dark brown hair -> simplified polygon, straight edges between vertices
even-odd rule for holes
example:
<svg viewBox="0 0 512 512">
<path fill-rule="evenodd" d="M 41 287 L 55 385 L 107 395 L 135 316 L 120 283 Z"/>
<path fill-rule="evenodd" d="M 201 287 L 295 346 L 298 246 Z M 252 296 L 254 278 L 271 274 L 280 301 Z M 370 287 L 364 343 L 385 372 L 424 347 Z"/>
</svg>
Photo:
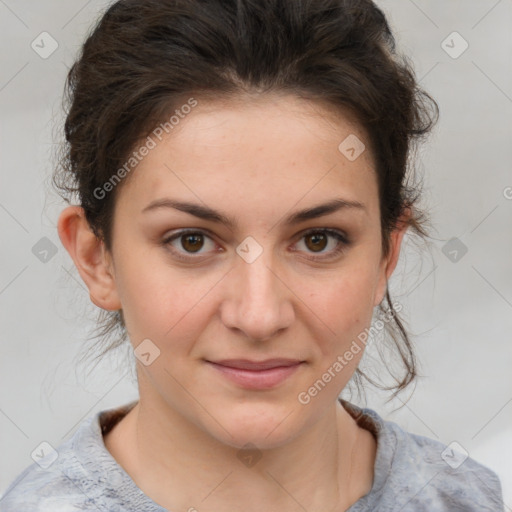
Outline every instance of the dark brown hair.
<svg viewBox="0 0 512 512">
<path fill-rule="evenodd" d="M 427 239 L 427 215 L 416 207 L 421 187 L 411 183 L 411 156 L 418 143 L 438 121 L 438 104 L 418 86 L 410 60 L 396 52 L 394 39 L 384 13 L 370 0 L 121 0 L 112 4 L 93 27 L 67 77 L 64 99 L 67 118 L 64 127 L 66 143 L 62 147 L 52 183 L 69 203 L 69 194 L 75 194 L 93 231 L 110 252 L 112 246 L 111 231 L 115 200 L 124 182 L 100 199 L 94 192 L 108 181 L 124 163 L 139 142 L 189 98 L 229 100 L 243 93 L 284 92 L 330 105 L 335 110 L 352 112 L 367 134 L 376 167 L 380 204 L 383 254 L 388 255 L 390 234 L 406 207 L 412 210 L 409 224 L 415 234 Z M 358 385 L 362 376 L 380 389 L 401 391 L 416 378 L 416 361 L 408 335 L 386 291 L 387 308 L 379 306 L 380 310 L 393 313 L 393 324 L 386 325 L 405 369 L 404 377 L 394 377 L 397 386 L 381 386 L 357 368 L 354 378 Z M 101 309 L 96 337 L 106 345 L 97 358 L 126 341 L 127 335 L 121 310 L 112 313 Z"/>
</svg>

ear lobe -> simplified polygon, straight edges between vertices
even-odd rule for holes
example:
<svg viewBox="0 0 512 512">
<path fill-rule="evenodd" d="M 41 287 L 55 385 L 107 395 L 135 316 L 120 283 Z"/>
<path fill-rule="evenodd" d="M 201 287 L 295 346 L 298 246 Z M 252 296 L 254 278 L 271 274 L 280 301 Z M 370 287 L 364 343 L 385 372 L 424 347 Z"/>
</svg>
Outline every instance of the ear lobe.
<svg viewBox="0 0 512 512">
<path fill-rule="evenodd" d="M 409 226 L 408 219 L 410 218 L 411 212 L 410 208 L 406 208 L 403 214 L 398 220 L 395 228 L 390 234 L 390 247 L 388 257 L 383 259 L 380 269 L 379 280 L 374 306 L 376 306 L 382 302 L 386 293 L 387 287 L 387 283 L 396 267 L 399 258 L 403 237 Z"/>
<path fill-rule="evenodd" d="M 99 240 L 92 231 L 86 219 L 84 209 L 78 206 L 70 206 L 61 212 L 58 222 L 58 233 L 61 241 L 73 260 L 78 271 L 89 291 L 91 301 L 100 308 L 108 310 L 117 310 L 122 308 L 118 295 L 110 257 L 104 246 L 103 241 Z"/>
</svg>

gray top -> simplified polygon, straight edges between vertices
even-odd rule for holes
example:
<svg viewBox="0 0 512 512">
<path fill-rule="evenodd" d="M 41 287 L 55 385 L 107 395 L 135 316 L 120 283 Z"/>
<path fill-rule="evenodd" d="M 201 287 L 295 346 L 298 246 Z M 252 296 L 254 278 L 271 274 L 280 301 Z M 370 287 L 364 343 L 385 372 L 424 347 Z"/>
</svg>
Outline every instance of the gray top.
<svg viewBox="0 0 512 512">
<path fill-rule="evenodd" d="M 371 431 L 378 441 L 374 472 L 374 479 L 371 491 L 351 506 L 346 512 L 380 511 L 427 512 L 485 511 L 505 512 L 500 481 L 493 471 L 457 450 L 453 443 L 447 446 L 435 440 L 406 432 L 394 422 L 384 420 L 372 409 L 358 407 L 340 398 L 341 403 L 361 427 Z M 104 446 L 103 435 L 138 402 L 134 401 L 121 407 L 99 412 L 83 421 L 71 438 L 57 447 L 56 452 L 48 445 L 41 448 L 41 457 L 21 473 L 10 485 L 0 500 L 0 512 L 36 512 L 113 511 L 162 512 L 166 510 L 144 494 Z"/>
</svg>

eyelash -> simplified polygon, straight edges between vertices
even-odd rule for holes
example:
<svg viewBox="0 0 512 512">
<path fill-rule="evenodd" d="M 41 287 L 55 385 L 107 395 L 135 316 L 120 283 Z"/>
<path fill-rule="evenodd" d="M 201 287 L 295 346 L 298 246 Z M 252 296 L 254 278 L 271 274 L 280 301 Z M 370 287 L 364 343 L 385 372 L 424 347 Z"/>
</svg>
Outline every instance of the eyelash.
<svg viewBox="0 0 512 512">
<path fill-rule="evenodd" d="M 351 242 L 349 240 L 343 233 L 337 230 L 326 228 L 314 228 L 302 233 L 302 234 L 298 241 L 310 235 L 319 233 L 334 237 L 338 242 L 336 248 L 328 253 L 328 256 L 309 256 L 308 259 L 315 262 L 318 261 L 324 261 L 332 259 L 344 252 Z M 200 256 L 184 256 L 181 252 L 176 250 L 170 246 L 171 242 L 183 236 L 192 234 L 205 236 L 211 239 L 212 237 L 205 230 L 187 229 L 175 233 L 162 240 L 162 245 L 171 251 L 179 260 L 189 262 L 195 260 L 199 260 Z"/>
</svg>

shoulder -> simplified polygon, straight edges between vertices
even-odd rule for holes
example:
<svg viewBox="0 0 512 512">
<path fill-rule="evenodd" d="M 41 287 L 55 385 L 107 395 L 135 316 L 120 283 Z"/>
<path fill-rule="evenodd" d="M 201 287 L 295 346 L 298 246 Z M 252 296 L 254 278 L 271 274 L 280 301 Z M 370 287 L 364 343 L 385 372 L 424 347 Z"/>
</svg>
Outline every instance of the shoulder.
<svg viewBox="0 0 512 512">
<path fill-rule="evenodd" d="M 0 512 L 17 512 L 21 510 L 25 512 L 69 512 L 91 510 L 97 510 L 93 500 L 87 496 L 74 480 L 73 476 L 80 472 L 81 463 L 75 455 L 73 446 L 76 439 L 76 435 L 68 441 L 59 445 L 57 449 L 53 449 L 49 446 L 44 450 L 45 454 L 42 458 L 24 469 L 9 486 L 0 499 Z M 81 424 L 82 431 L 90 425 L 92 418 Z"/>
<path fill-rule="evenodd" d="M 59 474 L 55 471 L 43 470 L 34 463 L 23 471 L 10 485 L 0 500 L 0 512 L 17 512 L 21 510 L 25 512 L 71 512 L 89 510 L 96 510 L 95 505 L 76 489 L 64 474 Z"/>
<path fill-rule="evenodd" d="M 374 410 L 366 408 L 362 409 L 355 407 L 357 423 L 375 432 L 377 439 L 377 451 L 374 472 L 374 483 L 370 492 L 365 498 L 364 504 L 371 506 L 355 510 L 368 510 L 413 512 L 432 511 L 440 512 L 473 511 L 485 511 L 500 512 L 505 511 L 500 480 L 494 471 L 473 459 L 469 455 L 458 443 L 445 444 L 434 439 L 408 432 L 394 422 L 381 418 Z"/>
<path fill-rule="evenodd" d="M 491 469 L 471 458 L 468 453 L 460 444 L 453 442 L 448 445 L 434 439 L 408 432 L 392 421 L 384 421 L 385 432 L 396 441 L 393 466 L 389 484 L 394 489 L 392 495 L 399 497 L 404 510 L 469 511 L 503 511 L 504 507 L 500 479 Z"/>
<path fill-rule="evenodd" d="M 0 499 L 0 512 L 64 512 L 110 510 L 128 510 L 133 503 L 133 510 L 158 511 L 163 510 L 145 497 L 142 492 L 111 456 L 104 444 L 103 435 L 138 402 L 134 401 L 116 408 L 101 411 L 84 419 L 70 439 L 62 443 L 55 449 L 48 444 L 42 445 L 40 454 L 35 453 L 35 462 L 23 470 L 9 486 Z"/>
</svg>

